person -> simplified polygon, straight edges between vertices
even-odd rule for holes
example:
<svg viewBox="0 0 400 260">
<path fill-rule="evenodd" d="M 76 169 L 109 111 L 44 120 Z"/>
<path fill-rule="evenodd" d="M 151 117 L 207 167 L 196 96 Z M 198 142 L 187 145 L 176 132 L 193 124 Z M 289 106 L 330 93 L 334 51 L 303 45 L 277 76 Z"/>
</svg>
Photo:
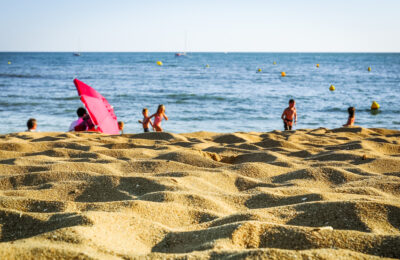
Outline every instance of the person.
<svg viewBox="0 0 400 260">
<path fill-rule="evenodd" d="M 162 132 L 163 130 L 161 127 L 161 122 L 164 117 L 166 121 L 168 118 L 165 113 L 165 106 L 161 104 L 158 107 L 157 112 L 151 116 L 150 117 L 150 118 L 154 117 L 153 128 L 158 132 Z"/>
<path fill-rule="evenodd" d="M 349 107 L 348 110 L 349 115 L 347 123 L 342 126 L 353 126 L 355 121 L 355 108 L 353 107 Z"/>
<path fill-rule="evenodd" d="M 142 124 L 144 132 L 150 132 L 149 127 L 149 123 L 154 129 L 153 123 L 151 121 L 149 116 L 148 115 L 148 110 L 147 108 L 143 108 L 142 112 L 143 116 L 143 120 L 139 120 L 138 122 Z"/>
<path fill-rule="evenodd" d="M 37 128 L 37 122 L 35 118 L 30 118 L 27 122 L 27 129 L 28 127 L 27 131 L 30 132 L 36 132 Z"/>
<path fill-rule="evenodd" d="M 82 107 L 81 107 L 77 109 L 77 111 L 78 119 L 72 122 L 69 128 L 69 131 L 92 131 L 96 128 L 95 127 L 90 117 L 87 113 L 86 109 Z"/>
<path fill-rule="evenodd" d="M 292 130 L 293 122 L 293 120 L 296 125 L 297 121 L 297 112 L 295 106 L 295 100 L 291 99 L 289 101 L 289 107 L 286 108 L 283 112 L 281 117 L 284 123 L 284 129 L 287 130 Z"/>
<path fill-rule="evenodd" d="M 123 121 L 118 121 L 118 127 L 121 135 L 122 133 L 123 135 L 124 123 Z"/>
</svg>

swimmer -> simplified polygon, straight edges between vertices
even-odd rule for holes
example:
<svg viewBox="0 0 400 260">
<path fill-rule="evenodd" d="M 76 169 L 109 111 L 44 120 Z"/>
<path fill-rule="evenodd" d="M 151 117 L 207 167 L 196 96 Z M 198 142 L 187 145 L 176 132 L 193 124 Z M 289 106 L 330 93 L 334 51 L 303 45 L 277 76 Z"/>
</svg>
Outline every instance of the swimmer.
<svg viewBox="0 0 400 260">
<path fill-rule="evenodd" d="M 353 126 L 355 121 L 355 108 L 353 107 L 349 107 L 348 110 L 349 115 L 347 123 L 342 126 Z"/>
<path fill-rule="evenodd" d="M 37 130 L 37 122 L 35 118 L 30 118 L 27 122 L 27 129 L 28 127 L 27 131 L 30 132 L 36 132 Z"/>
<path fill-rule="evenodd" d="M 292 130 L 293 122 L 293 120 L 296 125 L 297 121 L 297 112 L 295 106 L 295 100 L 291 99 L 289 101 L 289 107 L 286 108 L 283 112 L 281 118 L 283 120 L 284 124 L 284 129 L 287 130 Z"/>
</svg>

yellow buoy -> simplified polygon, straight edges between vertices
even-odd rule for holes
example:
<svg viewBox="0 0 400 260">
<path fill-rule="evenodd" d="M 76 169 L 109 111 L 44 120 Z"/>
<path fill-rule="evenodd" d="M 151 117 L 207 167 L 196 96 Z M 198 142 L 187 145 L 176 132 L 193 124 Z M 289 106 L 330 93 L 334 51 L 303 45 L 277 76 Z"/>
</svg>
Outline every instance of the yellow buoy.
<svg viewBox="0 0 400 260">
<path fill-rule="evenodd" d="M 276 65 L 276 62 L 274 60 L 273 65 Z"/>
<path fill-rule="evenodd" d="M 258 68 L 257 72 L 262 72 L 262 69 L 260 68 Z"/>
<path fill-rule="evenodd" d="M 316 64 L 316 67 L 319 68 L 319 64 Z"/>
<path fill-rule="evenodd" d="M 285 72 L 281 72 L 281 76 L 284 77 L 286 76 L 286 73 Z"/>
<path fill-rule="evenodd" d="M 8 65 L 11 65 L 11 61 L 8 61 Z"/>
<path fill-rule="evenodd" d="M 368 71 L 371 71 L 371 67 L 368 67 Z"/>
<path fill-rule="evenodd" d="M 209 68 L 210 67 L 209 64 L 206 64 L 206 68 Z"/>
<path fill-rule="evenodd" d="M 158 61 L 156 62 L 158 66 L 162 66 L 163 65 L 162 61 Z"/>
<path fill-rule="evenodd" d="M 334 91 L 335 90 L 335 86 L 333 85 L 332 84 L 329 88 L 330 91 Z"/>
<path fill-rule="evenodd" d="M 371 106 L 371 110 L 378 110 L 380 107 L 380 105 L 375 101 L 373 101 Z"/>
</svg>

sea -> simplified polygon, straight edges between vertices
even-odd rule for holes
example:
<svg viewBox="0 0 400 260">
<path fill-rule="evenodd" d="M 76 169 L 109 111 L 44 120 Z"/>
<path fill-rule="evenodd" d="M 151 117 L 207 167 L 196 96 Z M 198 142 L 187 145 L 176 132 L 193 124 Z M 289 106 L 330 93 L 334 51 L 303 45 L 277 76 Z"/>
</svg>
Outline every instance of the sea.
<svg viewBox="0 0 400 260">
<path fill-rule="evenodd" d="M 140 122 L 143 108 L 148 108 L 150 113 L 155 113 L 159 104 L 165 104 L 168 120 L 161 123 L 166 132 L 183 133 L 200 131 L 225 132 L 263 132 L 283 129 L 281 114 L 288 105 L 289 99 L 295 99 L 298 116 L 298 122 L 294 129 L 327 128 L 338 128 L 347 122 L 347 108 L 353 105 L 356 109 L 356 125 L 368 128 L 379 128 L 400 129 L 400 53 L 189 53 L 185 56 L 176 57 L 174 53 L 106 53 L 84 52 L 78 57 L 69 52 L 47 53 L 24 53 L 2 52 L 0 56 L 0 134 L 25 131 L 28 118 L 36 118 L 40 132 L 66 132 L 71 122 L 77 118 L 75 110 L 82 105 L 73 82 L 76 78 L 91 86 L 104 96 L 113 107 L 118 120 L 125 123 L 124 133 L 139 133 L 143 131 Z M 371 105 L 374 100 L 380 105 L 379 111 L 371 111 Z M 329 90 L 332 84 L 335 88 L 334 92 Z M 163 65 L 159 66 L 156 61 L 161 61 Z M 287 75 L 282 78 L 282 71 Z"/>
</svg>

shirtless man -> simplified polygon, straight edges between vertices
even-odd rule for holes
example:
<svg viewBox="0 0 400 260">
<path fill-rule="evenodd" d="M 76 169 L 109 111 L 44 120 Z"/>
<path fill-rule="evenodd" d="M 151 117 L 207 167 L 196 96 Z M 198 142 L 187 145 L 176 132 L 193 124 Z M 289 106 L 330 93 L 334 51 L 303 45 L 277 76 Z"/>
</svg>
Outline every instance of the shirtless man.
<svg viewBox="0 0 400 260">
<path fill-rule="evenodd" d="M 287 130 L 292 130 L 293 122 L 297 123 L 297 112 L 295 106 L 295 100 L 291 99 L 289 101 L 289 107 L 288 107 L 284 110 L 282 115 L 281 117 L 284 123 L 284 129 Z"/>
</svg>

